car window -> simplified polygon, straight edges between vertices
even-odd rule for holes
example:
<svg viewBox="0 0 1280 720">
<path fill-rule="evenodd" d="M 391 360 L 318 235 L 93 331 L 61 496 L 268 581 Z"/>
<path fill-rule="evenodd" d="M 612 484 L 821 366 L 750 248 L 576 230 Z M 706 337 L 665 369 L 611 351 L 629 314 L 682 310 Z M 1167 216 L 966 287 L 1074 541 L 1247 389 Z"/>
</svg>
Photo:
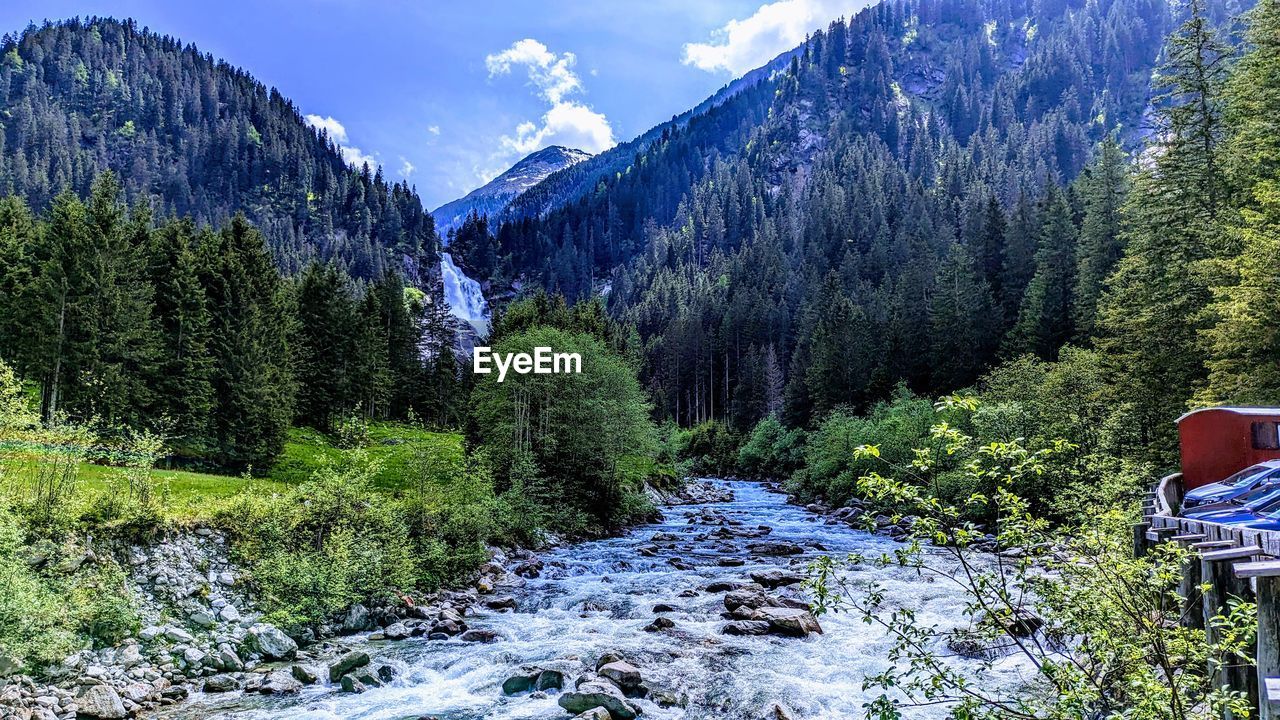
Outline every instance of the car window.
<svg viewBox="0 0 1280 720">
<path fill-rule="evenodd" d="M 1267 512 L 1280 508 L 1280 489 L 1270 488 L 1251 491 L 1240 496 L 1237 500 L 1243 504 L 1245 508 L 1254 512 Z"/>
<path fill-rule="evenodd" d="M 1256 475 L 1267 470 L 1272 469 L 1264 465 L 1255 465 L 1244 469 L 1236 473 L 1221 481 L 1221 484 L 1234 487 L 1246 484 Z"/>
</svg>

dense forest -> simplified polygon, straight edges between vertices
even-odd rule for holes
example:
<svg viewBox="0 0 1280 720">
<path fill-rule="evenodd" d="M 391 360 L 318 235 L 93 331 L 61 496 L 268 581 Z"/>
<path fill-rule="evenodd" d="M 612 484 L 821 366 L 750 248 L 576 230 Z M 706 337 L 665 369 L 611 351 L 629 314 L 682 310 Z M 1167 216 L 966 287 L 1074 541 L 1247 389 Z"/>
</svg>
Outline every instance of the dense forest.
<svg viewBox="0 0 1280 720">
<path fill-rule="evenodd" d="M 0 49 L 0 192 L 23 196 L 34 210 L 45 211 L 65 189 L 84 197 L 97 176 L 108 169 L 117 175 L 126 202 L 147 201 L 158 217 L 189 217 L 198 225 L 223 225 L 241 211 L 266 238 L 278 266 L 293 274 L 313 260 L 340 262 L 352 276 L 370 281 L 390 269 L 400 271 L 406 257 L 413 273 L 419 261 L 432 261 L 437 245 L 433 222 L 408 184 L 386 182 L 380 168 L 348 167 L 334 139 L 308 126 L 298 109 L 274 88 L 268 89 L 244 71 L 173 39 L 141 29 L 133 22 L 94 18 L 32 26 L 19 35 L 4 35 Z"/>
<path fill-rule="evenodd" d="M 890 396 L 900 383 L 920 393 L 946 393 L 971 384 L 994 365 L 1026 353 L 1052 360 L 1067 343 L 1110 350 L 1118 373 L 1161 373 L 1121 379 L 1135 446 L 1169 452 L 1170 423 L 1196 391 L 1200 400 L 1258 401 L 1265 396 L 1205 391 L 1201 347 L 1214 322 L 1207 308 L 1225 278 L 1198 271 L 1236 251 L 1189 228 L 1236 215 L 1221 203 L 1248 193 L 1249 179 L 1229 179 L 1230 158 L 1227 65 L 1236 52 L 1240 8 L 1212 2 L 1176 8 L 1161 2 L 990 4 L 927 1 L 882 3 L 812 36 L 782 72 L 679 127 L 668 127 L 621 172 L 599 178 L 594 191 L 556 210 L 492 227 L 471 225 L 463 259 L 472 270 L 497 279 L 528 276 L 572 298 L 606 289 L 611 313 L 636 330 L 643 344 L 642 374 L 660 414 L 686 425 L 715 420 L 742 431 L 776 412 L 791 426 L 808 427 L 839 406 L 860 411 Z M 1164 226 L 1193 234 L 1177 249 Z"/>
</svg>

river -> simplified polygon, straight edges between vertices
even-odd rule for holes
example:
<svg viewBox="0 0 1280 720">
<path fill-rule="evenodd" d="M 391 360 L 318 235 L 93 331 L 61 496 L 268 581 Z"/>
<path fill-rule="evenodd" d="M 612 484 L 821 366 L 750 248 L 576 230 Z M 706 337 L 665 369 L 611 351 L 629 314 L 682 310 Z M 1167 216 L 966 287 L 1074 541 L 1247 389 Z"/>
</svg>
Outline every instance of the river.
<svg viewBox="0 0 1280 720">
<path fill-rule="evenodd" d="M 687 696 L 687 706 L 664 708 L 640 699 L 643 717 L 661 720 L 719 718 L 742 720 L 761 717 L 777 702 L 793 719 L 860 719 L 873 692 L 862 690 L 863 676 L 886 669 L 889 642 L 881 629 L 847 613 L 820 617 L 825 633 L 798 640 L 771 636 L 733 637 L 720 634 L 723 594 L 701 591 L 712 580 L 746 580 L 751 570 L 790 565 L 798 569 L 822 551 L 835 555 L 889 551 L 898 545 L 892 540 L 849 528 L 785 503 L 785 498 L 756 483 L 724 481 L 734 494 L 733 501 L 667 508 L 663 522 L 638 528 L 622 537 L 566 546 L 540 556 L 546 566 L 540 577 L 496 590 L 517 600 L 516 611 L 483 611 L 467 618 L 468 626 L 496 631 L 501 641 L 489 644 L 414 639 L 363 643 L 372 656 L 402 669 L 396 682 L 358 695 L 340 693 L 327 684 L 308 688 L 299 695 L 279 697 L 196 695 L 182 707 L 182 715 L 261 720 L 280 718 L 396 720 L 568 719 L 555 697 L 504 696 L 499 686 L 521 665 L 577 656 L 590 663 L 606 650 L 616 650 L 642 670 L 646 685 Z M 849 570 L 855 579 L 877 580 L 887 591 L 888 604 L 915 607 L 920 622 L 950 628 L 963 621 L 964 599 L 955 588 L 905 569 L 864 567 Z M 790 541 L 806 547 L 806 554 L 790 558 L 752 558 L 745 550 L 746 541 L 705 538 L 712 528 L 696 517 L 705 508 L 745 527 L 771 526 L 769 541 Z M 1025 668 L 1013 658 L 1000 662 L 985 683 L 1017 683 Z M 670 604 L 675 628 L 659 632 L 641 630 L 655 619 L 654 604 Z M 944 707 L 908 709 L 907 718 L 945 718 Z M 652 536 L 661 531 L 678 537 L 650 558 Z M 717 564 L 726 555 L 746 561 L 742 567 L 722 567 Z M 677 569 L 668 562 L 677 557 L 693 569 Z"/>
</svg>

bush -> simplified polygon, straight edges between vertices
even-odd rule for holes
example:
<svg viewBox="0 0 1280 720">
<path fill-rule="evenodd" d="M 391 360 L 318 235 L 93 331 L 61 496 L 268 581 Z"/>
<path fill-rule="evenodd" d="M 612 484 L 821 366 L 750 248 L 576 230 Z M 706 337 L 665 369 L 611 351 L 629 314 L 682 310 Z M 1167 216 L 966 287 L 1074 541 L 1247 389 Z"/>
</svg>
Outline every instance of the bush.
<svg viewBox="0 0 1280 720">
<path fill-rule="evenodd" d="M 855 457 L 855 449 L 864 445 L 877 445 L 883 458 L 891 463 L 905 465 L 914 460 L 916 448 L 929 445 L 930 430 L 939 417 L 929 399 L 917 397 L 901 388 L 892 401 L 877 404 L 865 418 L 843 411 L 837 411 L 827 417 L 817 429 L 808 435 L 804 453 L 805 466 L 793 475 L 789 483 L 791 491 L 806 499 L 822 498 L 831 503 L 841 504 L 858 495 L 857 482 L 860 477 L 875 469 L 876 463 L 868 459 Z"/>
<path fill-rule="evenodd" d="M 245 490 L 215 514 L 215 520 L 236 541 L 235 552 L 249 567 L 271 621 L 289 627 L 314 624 L 357 601 L 376 602 L 391 600 L 395 592 L 414 587 L 420 579 L 404 511 L 397 502 L 372 490 L 371 478 L 376 468 L 358 460 L 345 465 L 324 467 L 308 481 L 281 495 L 261 495 Z"/>
<path fill-rule="evenodd" d="M 761 420 L 752 430 L 738 452 L 737 462 L 738 472 L 749 477 L 768 478 L 788 478 L 803 466 L 806 435 L 802 428 L 787 429 L 774 415 Z"/>
<path fill-rule="evenodd" d="M 693 427 L 683 439 L 683 443 L 678 452 L 678 460 L 687 461 L 690 472 L 696 474 L 725 475 L 734 472 L 737 462 L 739 436 L 724 423 L 709 421 Z"/>
</svg>

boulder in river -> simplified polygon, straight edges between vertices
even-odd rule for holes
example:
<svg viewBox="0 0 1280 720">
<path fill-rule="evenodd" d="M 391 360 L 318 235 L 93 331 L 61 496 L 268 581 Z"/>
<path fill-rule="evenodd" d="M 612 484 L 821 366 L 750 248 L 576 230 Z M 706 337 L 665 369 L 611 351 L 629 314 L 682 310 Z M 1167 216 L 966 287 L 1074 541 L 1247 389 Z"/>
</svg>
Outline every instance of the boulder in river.
<svg viewBox="0 0 1280 720">
<path fill-rule="evenodd" d="M 370 657 L 366 652 L 359 650 L 353 650 L 340 657 L 333 663 L 329 667 L 328 673 L 330 682 L 337 682 L 340 678 L 358 668 L 368 665 L 370 661 Z"/>
<path fill-rule="evenodd" d="M 233 676 L 225 674 L 220 674 L 209 677 L 205 681 L 203 687 L 204 693 L 213 693 L 228 692 L 237 689 L 238 684 Z"/>
<path fill-rule="evenodd" d="M 77 713 L 82 716 L 90 718 L 98 718 L 102 720 L 119 720 L 125 718 L 128 714 L 121 698 L 113 688 L 107 685 L 91 685 L 76 699 Z"/>
<path fill-rule="evenodd" d="M 358 694 L 366 691 L 367 687 L 357 679 L 349 674 L 342 677 L 340 685 L 343 692 Z"/>
<path fill-rule="evenodd" d="M 760 590 L 750 587 L 730 591 L 726 594 L 723 600 L 726 610 L 733 612 L 741 607 L 754 609 L 778 604 L 775 600 Z"/>
<path fill-rule="evenodd" d="M 599 675 L 608 679 L 625 691 L 629 689 L 638 688 L 642 682 L 640 670 L 624 660 L 618 660 L 602 666 L 597 671 Z"/>
<path fill-rule="evenodd" d="M 770 625 L 767 621 L 759 620 L 738 620 L 727 623 L 721 630 L 722 634 L 734 636 L 755 636 L 768 634 L 770 630 Z"/>
<path fill-rule="evenodd" d="M 794 571 L 776 568 L 766 569 L 750 573 L 752 580 L 768 589 L 773 589 L 802 582 L 804 577 Z"/>
<path fill-rule="evenodd" d="M 295 694 L 301 691 L 302 683 L 293 677 L 290 671 L 281 669 L 270 673 L 259 689 L 261 694 Z"/>
<path fill-rule="evenodd" d="M 461 640 L 468 642 L 488 643 L 495 642 L 501 638 L 495 631 L 480 629 L 471 629 L 462 634 Z"/>
<path fill-rule="evenodd" d="M 516 674 L 504 681 L 502 688 L 505 695 L 512 695 L 529 691 L 543 691 L 551 689 L 562 689 L 564 682 L 564 675 L 560 671 L 533 666 L 525 666 Z"/>
<path fill-rule="evenodd" d="M 642 628 L 646 632 L 655 632 L 666 629 L 672 629 L 676 624 L 668 618 L 664 617 L 657 617 L 654 621 Z"/>
<path fill-rule="evenodd" d="M 492 610 L 514 609 L 518 606 L 515 598 L 508 596 L 494 598 L 486 601 L 485 606 Z"/>
<path fill-rule="evenodd" d="M 319 679 L 315 671 L 309 667 L 304 665 L 291 665 L 290 671 L 294 678 L 304 685 L 311 685 L 316 683 Z"/>
<path fill-rule="evenodd" d="M 794 608 L 763 607 L 756 610 L 754 619 L 761 620 L 768 622 L 771 633 L 795 637 L 805 637 L 811 633 L 822 634 L 822 629 L 810 611 Z"/>
<path fill-rule="evenodd" d="M 601 680 L 593 680 L 583 684 L 574 691 L 562 693 L 557 701 L 560 706 L 571 713 L 584 713 L 596 708 L 604 708 L 612 720 L 634 720 L 639 712 L 626 700 L 621 690 L 611 683 Z"/>
<path fill-rule="evenodd" d="M 611 720 L 611 716 L 608 710 L 602 707 L 597 707 L 574 716 L 573 720 Z"/>
<path fill-rule="evenodd" d="M 775 542 L 762 542 L 752 543 L 747 546 L 747 549 L 754 554 L 765 556 L 789 556 L 802 554 L 804 552 L 802 548 L 794 543 L 786 541 L 777 541 Z"/>
<path fill-rule="evenodd" d="M 252 625 L 244 641 L 250 649 L 270 660 L 291 660 L 296 654 L 298 647 L 295 641 L 273 625 L 262 623 Z"/>
</svg>

